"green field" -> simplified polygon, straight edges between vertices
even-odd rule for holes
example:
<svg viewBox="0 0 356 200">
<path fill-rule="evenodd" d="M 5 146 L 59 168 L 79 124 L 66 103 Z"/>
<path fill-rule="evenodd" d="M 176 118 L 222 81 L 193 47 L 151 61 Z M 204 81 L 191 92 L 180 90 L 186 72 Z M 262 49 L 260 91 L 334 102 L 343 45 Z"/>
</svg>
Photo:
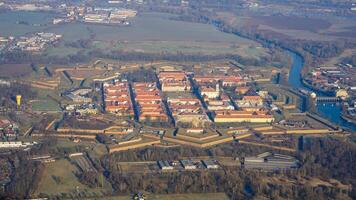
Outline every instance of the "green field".
<svg viewBox="0 0 356 200">
<path fill-rule="evenodd" d="M 51 112 L 60 111 L 60 107 L 59 107 L 58 103 L 50 99 L 46 100 L 41 100 L 33 101 L 31 104 L 32 109 L 33 111 L 46 112 Z"/>
<path fill-rule="evenodd" d="M 80 49 L 76 48 L 66 47 L 65 48 L 63 44 L 59 44 L 61 45 L 54 47 L 56 48 L 50 48 L 46 50 L 46 55 L 50 56 L 54 56 L 58 55 L 65 56 L 76 54 Z"/>
</svg>

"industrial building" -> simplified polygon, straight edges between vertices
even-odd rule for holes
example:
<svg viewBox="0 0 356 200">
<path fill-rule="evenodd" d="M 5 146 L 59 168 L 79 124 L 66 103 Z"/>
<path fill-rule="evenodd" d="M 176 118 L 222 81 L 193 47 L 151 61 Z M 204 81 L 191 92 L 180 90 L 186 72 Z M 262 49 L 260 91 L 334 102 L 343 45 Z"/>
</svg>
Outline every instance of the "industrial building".
<svg viewBox="0 0 356 200">
<path fill-rule="evenodd" d="M 193 170 L 193 169 L 197 169 L 197 167 L 192 160 L 180 160 L 180 162 L 184 169 Z"/>
<path fill-rule="evenodd" d="M 160 160 L 162 161 L 158 161 L 158 164 L 161 170 L 172 170 L 175 168 L 168 162 L 170 161 L 164 160 Z"/>
<path fill-rule="evenodd" d="M 210 160 L 202 160 L 203 165 L 208 169 L 218 169 L 219 167 L 219 166 L 216 161 Z"/>
<path fill-rule="evenodd" d="M 298 165 L 298 160 L 291 156 L 279 154 L 269 153 L 271 152 L 266 152 L 256 156 L 248 157 L 247 157 L 240 159 L 241 163 L 241 166 L 247 169 L 251 169 L 272 170 L 277 170 L 286 169 L 297 168 L 299 164 Z"/>
</svg>

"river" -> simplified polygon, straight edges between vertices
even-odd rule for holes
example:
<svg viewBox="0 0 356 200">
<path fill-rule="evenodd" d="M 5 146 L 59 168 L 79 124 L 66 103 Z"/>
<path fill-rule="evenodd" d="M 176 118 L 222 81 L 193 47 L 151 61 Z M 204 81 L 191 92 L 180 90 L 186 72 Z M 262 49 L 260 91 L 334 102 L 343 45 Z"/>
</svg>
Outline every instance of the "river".
<svg viewBox="0 0 356 200">
<path fill-rule="evenodd" d="M 342 127 L 342 128 L 349 129 L 353 131 L 356 131 L 356 125 L 352 124 L 341 118 L 341 114 L 342 106 L 340 103 L 319 103 L 316 105 L 316 109 L 319 115 L 328 120 Z M 288 54 L 292 57 L 292 65 L 289 73 L 289 77 L 288 81 L 291 86 L 295 88 L 307 90 L 315 93 L 320 96 L 322 94 L 307 87 L 302 83 L 301 71 L 302 71 L 304 64 L 303 58 L 295 52 L 289 51 L 288 50 Z"/>
</svg>

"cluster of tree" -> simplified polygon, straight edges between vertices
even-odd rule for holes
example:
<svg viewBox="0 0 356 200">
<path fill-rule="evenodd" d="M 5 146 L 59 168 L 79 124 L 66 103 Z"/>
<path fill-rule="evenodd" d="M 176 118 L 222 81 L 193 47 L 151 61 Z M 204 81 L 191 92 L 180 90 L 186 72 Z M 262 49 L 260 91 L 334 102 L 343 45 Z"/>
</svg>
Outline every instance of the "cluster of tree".
<svg viewBox="0 0 356 200">
<path fill-rule="evenodd" d="M 318 56 L 316 57 L 326 58 L 333 57 L 338 55 L 346 48 L 348 48 L 354 46 L 354 45 L 344 41 L 322 41 L 324 42 L 318 41 L 309 41 L 307 42 L 302 42 L 303 45 L 301 47 L 306 51 L 313 55 Z"/>
<path fill-rule="evenodd" d="M 324 179 L 333 178 L 340 180 L 345 184 L 352 184 L 352 190 L 351 194 L 352 198 L 356 199 L 356 171 L 354 167 L 356 164 L 356 149 L 354 145 L 347 142 L 335 139 L 325 138 L 321 139 L 310 140 L 307 144 L 305 148 L 306 151 L 299 155 L 299 158 L 302 162 L 302 167 L 299 172 L 307 176 L 317 176 Z"/>
<path fill-rule="evenodd" d="M 113 171 L 109 176 L 109 180 L 112 184 L 114 189 L 117 194 L 126 194 L 144 190 L 156 194 L 199 193 L 204 193 L 208 192 L 213 193 L 220 192 L 224 192 L 232 199 L 252 199 L 256 198 L 279 199 L 281 198 L 286 199 L 343 199 L 348 195 L 333 187 L 316 187 L 300 184 L 289 184 L 267 181 L 266 178 L 271 178 L 283 176 L 283 174 L 274 175 L 263 172 L 243 170 L 230 168 L 225 168 L 222 170 L 214 171 L 176 172 L 160 174 L 143 174 L 145 173 L 126 174 L 119 171 Z M 286 177 L 289 172 L 284 172 Z"/>
<path fill-rule="evenodd" d="M 96 172 L 92 171 L 87 171 L 77 174 L 79 181 L 88 186 L 92 188 L 101 187 L 103 186 L 103 177 L 100 176 L 102 176 L 101 173 Z"/>
<path fill-rule="evenodd" d="M 77 49 L 84 48 L 82 49 L 89 48 L 91 47 L 91 40 L 89 39 L 79 39 L 79 40 L 68 42 L 65 43 L 64 46 L 74 48 L 79 48 Z"/>
<path fill-rule="evenodd" d="M 17 199 L 22 199 L 29 198 L 36 188 L 43 173 L 44 167 L 41 163 L 28 160 L 25 154 L 18 153 L 10 158 L 14 167 L 13 174 L 11 178 L 11 182 L 6 186 L 6 190 L 5 194 L 1 194 L 5 197 L 11 197 Z M 0 193 L 0 199 L 2 197 Z"/>
<path fill-rule="evenodd" d="M 123 77 L 124 78 L 130 81 L 135 82 L 155 82 L 157 81 L 157 77 L 155 71 L 152 69 L 147 69 L 143 67 L 140 67 L 138 70 L 132 71 L 127 72 L 122 75 Z"/>
</svg>

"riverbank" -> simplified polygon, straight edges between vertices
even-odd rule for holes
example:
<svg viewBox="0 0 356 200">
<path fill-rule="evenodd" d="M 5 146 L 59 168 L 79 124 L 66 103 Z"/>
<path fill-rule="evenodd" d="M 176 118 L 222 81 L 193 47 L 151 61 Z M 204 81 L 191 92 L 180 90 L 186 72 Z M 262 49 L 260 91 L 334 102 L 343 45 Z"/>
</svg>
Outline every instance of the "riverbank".
<svg viewBox="0 0 356 200">
<path fill-rule="evenodd" d="M 356 119 L 352 118 L 352 117 L 345 114 L 341 114 L 341 118 L 350 123 L 354 124 L 356 127 Z"/>
<path fill-rule="evenodd" d="M 342 117 L 342 105 L 340 104 L 328 103 L 317 103 L 316 106 L 317 114 L 325 119 L 326 119 L 335 124 L 336 124 L 344 129 L 349 130 L 356 131 L 356 125 L 352 123 L 348 122 L 344 119 Z M 302 57 L 298 54 L 294 52 L 290 51 L 288 51 L 292 57 L 293 58 L 293 62 L 291 67 L 290 70 L 288 82 L 292 87 L 299 89 L 304 89 L 310 92 L 314 92 L 315 93 L 319 96 L 329 96 L 322 92 L 315 90 L 312 88 L 304 84 L 301 71 L 302 71 L 304 64 Z"/>
</svg>

